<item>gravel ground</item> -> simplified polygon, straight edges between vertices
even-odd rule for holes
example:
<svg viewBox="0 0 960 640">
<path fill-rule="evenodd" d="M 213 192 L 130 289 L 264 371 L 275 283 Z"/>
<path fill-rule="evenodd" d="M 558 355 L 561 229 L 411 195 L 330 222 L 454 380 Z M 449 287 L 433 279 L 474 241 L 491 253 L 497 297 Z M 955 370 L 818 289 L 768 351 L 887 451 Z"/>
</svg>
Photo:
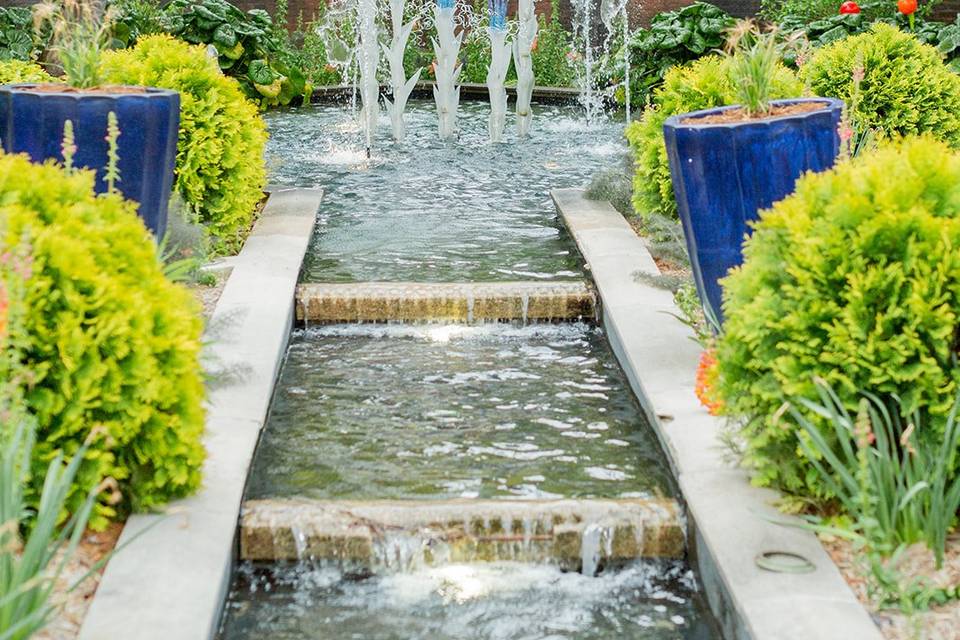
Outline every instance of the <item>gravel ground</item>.
<svg viewBox="0 0 960 640">
<path fill-rule="evenodd" d="M 868 596 L 865 581 L 856 564 L 854 550 L 849 542 L 836 540 L 824 541 L 824 546 L 863 605 L 869 610 L 887 640 L 960 640 L 960 600 L 910 616 L 891 610 L 878 611 Z M 916 545 L 907 551 L 900 565 L 901 573 L 911 577 L 924 577 L 941 586 L 960 584 L 960 536 L 955 535 L 948 542 L 946 555 L 943 567 L 937 571 L 932 554 L 922 545 Z"/>
<path fill-rule="evenodd" d="M 59 614 L 50 625 L 34 636 L 34 640 L 71 640 L 76 637 L 98 586 L 103 566 L 71 592 L 70 588 L 75 584 L 113 550 L 123 528 L 123 524 L 117 523 L 110 526 L 106 531 L 98 533 L 86 532 L 73 558 L 67 564 L 54 589 L 53 602 L 62 608 Z"/>
</svg>

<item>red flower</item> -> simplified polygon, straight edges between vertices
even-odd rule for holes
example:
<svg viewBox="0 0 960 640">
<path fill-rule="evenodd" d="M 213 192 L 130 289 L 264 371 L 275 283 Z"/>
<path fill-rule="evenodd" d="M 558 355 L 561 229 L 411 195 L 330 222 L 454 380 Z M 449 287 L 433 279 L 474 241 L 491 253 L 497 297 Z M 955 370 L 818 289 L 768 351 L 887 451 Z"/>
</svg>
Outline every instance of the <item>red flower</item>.
<svg viewBox="0 0 960 640">
<path fill-rule="evenodd" d="M 918 7 L 917 0 L 898 0 L 897 5 L 898 9 L 902 14 L 910 16 L 910 15 L 914 14 Z"/>
</svg>

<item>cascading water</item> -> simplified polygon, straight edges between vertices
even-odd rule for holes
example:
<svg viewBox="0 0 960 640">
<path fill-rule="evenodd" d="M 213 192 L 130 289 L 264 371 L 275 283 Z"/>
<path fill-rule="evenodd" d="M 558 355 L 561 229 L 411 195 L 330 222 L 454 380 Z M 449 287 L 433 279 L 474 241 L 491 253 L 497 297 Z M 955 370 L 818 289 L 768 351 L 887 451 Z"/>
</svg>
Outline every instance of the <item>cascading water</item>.
<svg viewBox="0 0 960 640">
<path fill-rule="evenodd" d="M 406 79 L 403 63 L 405 49 L 416 20 L 403 24 L 403 17 L 405 4 L 405 0 L 390 0 L 390 11 L 392 27 L 392 39 L 389 47 L 382 45 L 390 67 L 393 102 L 384 96 L 384 103 L 391 120 L 393 137 L 398 142 L 403 140 L 405 136 L 404 110 L 408 99 L 422 72 L 422 68 L 418 68 L 410 78 Z"/>
<path fill-rule="evenodd" d="M 359 64 L 361 101 L 363 106 L 362 117 L 365 135 L 367 156 L 370 157 L 379 113 L 379 81 L 377 77 L 380 48 L 378 43 L 376 19 L 377 13 L 376 0 L 358 0 L 358 22 L 360 31 Z"/>
<path fill-rule="evenodd" d="M 622 30 L 624 61 L 624 77 L 623 84 L 625 95 L 625 119 L 628 124 L 631 120 L 630 71 L 629 46 L 629 16 L 627 0 L 601 0 L 600 13 L 601 20 L 606 30 L 606 34 L 603 45 L 604 52 L 609 52 L 617 25 L 615 21 L 619 19 Z"/>
<path fill-rule="evenodd" d="M 517 35 L 513 43 L 514 61 L 517 73 L 517 101 L 516 106 L 517 128 L 518 136 L 523 137 L 529 135 L 533 116 L 531 102 L 535 81 L 532 58 L 532 49 L 536 40 L 538 25 L 534 9 L 533 0 L 519 0 L 518 9 L 519 26 Z"/>
<path fill-rule="evenodd" d="M 507 102 L 507 96 L 505 86 L 506 73 L 510 65 L 511 53 L 511 47 L 506 41 L 507 32 L 506 23 L 506 0 L 490 0 L 490 23 L 488 29 L 491 46 L 491 62 L 488 68 L 487 79 L 491 111 L 489 121 L 489 134 L 492 143 L 501 142 L 505 125 Z"/>
<path fill-rule="evenodd" d="M 595 92 L 594 83 L 594 52 L 592 16 L 593 12 L 593 0 L 575 0 L 574 23 L 574 34 L 582 41 L 584 49 L 583 58 L 581 101 L 584 105 L 586 122 L 588 126 L 594 122 L 601 107 L 601 102 Z"/>
<path fill-rule="evenodd" d="M 459 104 L 460 88 L 458 84 L 461 68 L 458 58 L 463 36 L 463 31 L 456 32 L 455 0 L 439 0 L 434 9 L 437 38 L 432 40 L 436 59 L 434 96 L 438 112 L 439 126 L 439 136 L 441 140 L 449 140 L 456 132 L 456 123 Z"/>
</svg>

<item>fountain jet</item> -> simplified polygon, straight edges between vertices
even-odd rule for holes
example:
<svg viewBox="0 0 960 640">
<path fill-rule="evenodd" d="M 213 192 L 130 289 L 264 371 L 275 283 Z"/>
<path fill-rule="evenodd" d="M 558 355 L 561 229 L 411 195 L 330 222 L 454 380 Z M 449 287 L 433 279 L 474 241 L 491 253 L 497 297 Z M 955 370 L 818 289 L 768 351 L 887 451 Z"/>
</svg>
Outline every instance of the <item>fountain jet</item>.
<svg viewBox="0 0 960 640">
<path fill-rule="evenodd" d="M 416 20 L 403 24 L 403 19 L 405 0 L 390 0 L 390 10 L 392 25 L 392 39 L 389 47 L 382 45 L 384 53 L 389 63 L 391 76 L 392 102 L 385 96 L 383 98 L 386 109 L 391 119 L 393 138 L 399 142 L 403 140 L 405 136 L 404 110 L 409 96 L 420 77 L 423 68 L 418 68 L 411 78 L 406 79 L 403 63 L 404 52 L 410 35 Z"/>
<path fill-rule="evenodd" d="M 376 14 L 376 0 L 358 0 L 358 18 L 360 37 L 360 59 L 359 64 L 361 101 L 363 106 L 362 113 L 362 120 L 365 131 L 367 156 L 370 156 L 379 113 L 379 81 L 377 77 L 380 50 L 377 37 Z"/>
<path fill-rule="evenodd" d="M 511 57 L 511 47 L 506 42 L 506 0 L 490 0 L 490 24 L 488 29 L 491 45 L 491 60 L 486 78 L 490 99 L 491 111 L 489 119 L 489 133 L 491 141 L 495 143 L 502 141 L 505 122 L 507 103 L 507 96 L 505 86 L 505 79 Z"/>
<path fill-rule="evenodd" d="M 519 26 L 518 32 L 513 44 L 515 66 L 517 71 L 517 97 L 516 110 L 518 135 L 522 137 L 529 135 L 533 116 L 531 104 L 535 80 L 532 59 L 532 51 L 537 35 L 538 25 L 534 9 L 533 0 L 519 0 L 518 10 Z"/>
<path fill-rule="evenodd" d="M 436 58 L 435 71 L 436 81 L 434 96 L 438 111 L 439 125 L 439 136 L 441 140 L 447 140 L 452 137 L 456 129 L 456 125 L 460 88 L 457 84 L 462 66 L 458 62 L 458 57 L 464 31 L 455 32 L 455 0 L 439 0 L 434 9 L 437 38 L 431 38 Z"/>
<path fill-rule="evenodd" d="M 631 117 L 630 72 L 629 19 L 628 2 L 624 0 L 602 0 L 600 8 L 601 19 L 606 29 L 607 34 L 604 46 L 605 50 L 609 49 L 610 42 L 613 36 L 615 27 L 614 22 L 619 14 L 622 24 L 624 76 L 623 85 L 625 93 L 625 112 L 626 124 L 630 123 Z"/>
</svg>

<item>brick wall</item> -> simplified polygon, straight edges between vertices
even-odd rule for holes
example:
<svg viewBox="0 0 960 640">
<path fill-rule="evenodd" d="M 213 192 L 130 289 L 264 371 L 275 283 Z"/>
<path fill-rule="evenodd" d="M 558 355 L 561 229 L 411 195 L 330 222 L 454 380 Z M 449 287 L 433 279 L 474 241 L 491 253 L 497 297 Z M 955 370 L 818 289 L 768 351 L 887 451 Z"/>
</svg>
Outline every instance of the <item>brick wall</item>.
<svg viewBox="0 0 960 640">
<path fill-rule="evenodd" d="M 960 0 L 945 0 L 935 8 L 933 17 L 938 20 L 941 20 L 947 22 L 952 22 L 960 11 Z"/>
</svg>

